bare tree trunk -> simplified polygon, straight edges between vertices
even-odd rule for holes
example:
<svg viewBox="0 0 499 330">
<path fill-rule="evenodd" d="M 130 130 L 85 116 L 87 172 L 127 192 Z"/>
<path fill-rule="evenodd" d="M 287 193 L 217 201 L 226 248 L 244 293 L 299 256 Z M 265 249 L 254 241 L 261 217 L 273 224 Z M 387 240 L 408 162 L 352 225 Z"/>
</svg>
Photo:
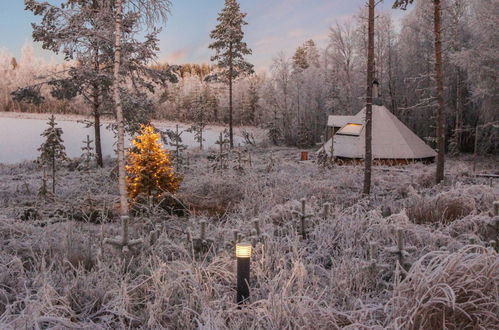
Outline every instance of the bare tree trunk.
<svg viewBox="0 0 499 330">
<path fill-rule="evenodd" d="M 93 105 L 94 127 L 95 142 L 96 160 L 98 167 L 103 167 L 103 162 L 101 142 L 100 125 L 100 107 L 99 94 L 98 85 L 94 83 L 93 90 L 94 88 L 93 95 Z M 98 54 L 98 50 L 96 50 L 95 61 L 95 69 L 97 73 L 99 69 Z"/>
<path fill-rule="evenodd" d="M 363 193 L 369 196 L 371 188 L 372 156 L 372 89 L 374 77 L 373 78 L 374 62 L 374 18 L 375 10 L 374 0 L 369 0 L 369 12 L 368 35 L 368 52 L 367 75 L 367 88 L 365 122 L 366 126 L 365 137 L 365 157 L 364 161 L 365 165 L 364 174 L 364 180 Z"/>
<path fill-rule="evenodd" d="M 477 122 L 475 129 L 474 149 L 473 158 L 473 168 L 472 170 L 474 175 L 476 172 L 476 167 L 478 151 L 478 146 L 479 130 L 479 126 Z"/>
<path fill-rule="evenodd" d="M 94 106 L 94 130 L 95 140 L 96 160 L 97 164 L 99 167 L 103 167 L 103 163 L 102 150 L 101 143 L 100 124 L 100 120 L 99 105 L 95 105 Z M 95 100 L 94 99 L 94 104 L 95 104 Z"/>
<path fill-rule="evenodd" d="M 96 161 L 98 167 L 103 167 L 103 162 L 101 142 L 100 125 L 100 114 L 99 87 L 96 82 L 93 86 L 93 104 L 94 126 L 94 132 L 95 138 L 94 145 L 95 143 Z M 97 45 L 94 49 L 94 70 L 96 73 L 100 73 L 99 53 L 99 49 Z M 92 6 L 95 13 L 97 13 L 99 9 L 98 0 L 93 0 Z"/>
<path fill-rule="evenodd" d="M 461 130 L 462 126 L 462 108 L 463 104 L 462 99 L 462 84 L 461 71 L 458 67 L 457 70 L 457 80 L 456 103 L 456 115 L 455 130 L 457 149 L 458 152 L 461 152 L 461 138 L 462 134 Z"/>
<path fill-rule="evenodd" d="M 233 135 L 233 101 L 232 88 L 233 70 L 232 49 L 232 43 L 230 43 L 229 50 L 229 130 L 230 148 L 234 148 Z"/>
<path fill-rule="evenodd" d="M 52 192 L 55 197 L 55 186 L 56 174 L 56 170 L 55 153 L 52 157 Z"/>
<path fill-rule="evenodd" d="M 118 130 L 117 143 L 118 169 L 119 174 L 118 179 L 120 198 L 120 210 L 122 216 L 128 216 L 128 204 L 126 188 L 125 175 L 124 140 L 124 126 L 123 113 L 120 94 L 120 73 L 121 51 L 122 25 L 122 17 L 123 5 L 122 0 L 116 0 L 115 5 L 115 47 L 114 70 L 114 99 L 116 110 L 116 114 Z"/>
<path fill-rule="evenodd" d="M 444 95 L 442 63 L 442 52 L 441 29 L 441 0 L 434 0 L 434 26 L 435 48 L 435 69 L 436 73 L 437 95 L 438 108 L 437 109 L 437 146 L 438 150 L 437 159 L 436 182 L 438 185 L 444 178 L 445 147 L 444 113 Z"/>
</svg>

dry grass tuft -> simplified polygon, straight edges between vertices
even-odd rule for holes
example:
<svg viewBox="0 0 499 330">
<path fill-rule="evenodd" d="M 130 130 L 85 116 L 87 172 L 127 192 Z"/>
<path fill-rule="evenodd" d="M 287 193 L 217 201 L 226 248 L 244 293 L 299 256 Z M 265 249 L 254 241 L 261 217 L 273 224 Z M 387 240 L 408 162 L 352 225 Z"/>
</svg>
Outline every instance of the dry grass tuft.
<svg viewBox="0 0 499 330">
<path fill-rule="evenodd" d="M 498 253 L 480 246 L 467 246 L 454 253 L 442 252 L 432 252 L 419 259 L 412 267 L 405 280 L 394 288 L 395 295 L 388 304 L 392 314 L 389 328 L 406 329 L 495 329 L 499 323 L 499 262 Z"/>
<path fill-rule="evenodd" d="M 417 224 L 448 224 L 456 220 L 472 213 L 475 209 L 475 200 L 471 197 L 458 193 L 446 192 L 433 197 L 426 197 L 416 196 L 412 197 L 407 207 L 407 215 L 411 221 Z"/>
</svg>

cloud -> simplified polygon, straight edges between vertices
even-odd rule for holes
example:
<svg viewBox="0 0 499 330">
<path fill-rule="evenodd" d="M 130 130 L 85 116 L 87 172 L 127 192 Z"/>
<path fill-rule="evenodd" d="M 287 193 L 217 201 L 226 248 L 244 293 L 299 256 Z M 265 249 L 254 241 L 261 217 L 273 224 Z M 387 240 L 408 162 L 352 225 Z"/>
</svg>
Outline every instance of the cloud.
<svg viewBox="0 0 499 330">
<path fill-rule="evenodd" d="M 175 51 L 166 55 L 162 58 L 161 62 L 164 62 L 172 64 L 178 64 L 186 59 L 188 53 L 187 49 L 179 49 Z"/>
</svg>

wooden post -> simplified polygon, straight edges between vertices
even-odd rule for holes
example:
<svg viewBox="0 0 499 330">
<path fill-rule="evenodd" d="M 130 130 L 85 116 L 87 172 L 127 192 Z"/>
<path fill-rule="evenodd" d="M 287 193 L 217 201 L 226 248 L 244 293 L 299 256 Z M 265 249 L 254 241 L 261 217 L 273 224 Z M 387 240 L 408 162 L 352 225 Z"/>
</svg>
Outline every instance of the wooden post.
<svg viewBox="0 0 499 330">
<path fill-rule="evenodd" d="M 205 241 L 206 235 L 206 221 L 204 220 L 203 219 L 200 223 L 201 226 L 200 237 L 201 242 Z"/>
<path fill-rule="evenodd" d="M 129 240 L 129 230 L 128 226 L 129 220 L 129 216 L 121 216 L 122 226 L 122 237 L 118 236 L 117 238 L 113 239 L 104 239 L 104 244 L 109 244 L 115 247 L 120 249 L 122 253 L 126 256 L 134 246 L 136 246 L 142 243 L 142 239 Z"/>
</svg>

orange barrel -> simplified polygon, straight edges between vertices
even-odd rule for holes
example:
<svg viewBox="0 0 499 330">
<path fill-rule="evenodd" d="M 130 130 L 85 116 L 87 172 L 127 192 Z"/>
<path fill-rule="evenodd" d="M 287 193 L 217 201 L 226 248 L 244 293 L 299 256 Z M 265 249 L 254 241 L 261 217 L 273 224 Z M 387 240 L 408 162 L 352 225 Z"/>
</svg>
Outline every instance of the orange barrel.
<svg viewBox="0 0 499 330">
<path fill-rule="evenodd" d="M 308 151 L 302 151 L 301 154 L 301 161 L 307 161 L 308 159 Z"/>
</svg>

